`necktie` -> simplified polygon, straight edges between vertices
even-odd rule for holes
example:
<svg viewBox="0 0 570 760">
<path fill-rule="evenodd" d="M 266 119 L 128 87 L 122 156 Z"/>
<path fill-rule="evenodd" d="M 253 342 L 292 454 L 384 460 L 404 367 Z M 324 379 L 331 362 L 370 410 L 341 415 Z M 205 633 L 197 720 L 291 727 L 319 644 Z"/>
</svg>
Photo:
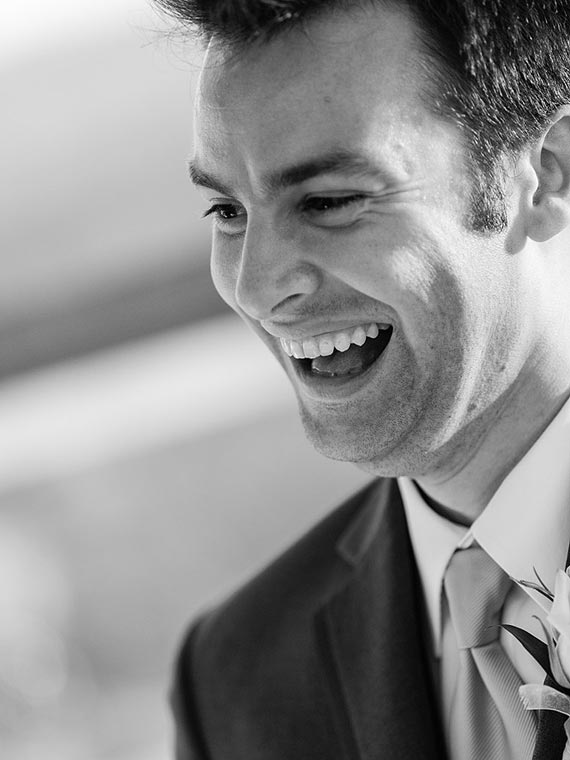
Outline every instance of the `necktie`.
<svg viewBox="0 0 570 760">
<path fill-rule="evenodd" d="M 511 581 L 496 563 L 477 545 L 454 553 L 444 576 L 444 590 L 449 612 L 443 628 L 443 669 L 449 661 L 457 663 L 457 676 L 455 692 L 451 707 L 448 735 L 452 760 L 528 760 L 532 757 L 536 731 L 536 720 L 533 714 L 524 710 L 518 692 L 521 680 L 499 643 L 500 615 Z"/>
</svg>

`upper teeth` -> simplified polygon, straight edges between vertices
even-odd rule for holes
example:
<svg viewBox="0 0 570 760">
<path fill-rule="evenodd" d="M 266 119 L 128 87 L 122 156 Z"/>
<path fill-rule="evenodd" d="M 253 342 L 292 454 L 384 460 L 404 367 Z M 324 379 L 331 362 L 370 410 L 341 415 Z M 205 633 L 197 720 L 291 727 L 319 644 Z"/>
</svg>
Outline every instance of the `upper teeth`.
<svg viewBox="0 0 570 760">
<path fill-rule="evenodd" d="M 325 333 L 300 340 L 288 340 L 280 337 L 281 346 L 287 355 L 299 359 L 313 359 L 319 356 L 329 356 L 335 349 L 342 352 L 347 350 L 352 343 L 362 346 L 368 337 L 375 338 L 379 335 L 379 331 L 389 329 L 389 324 L 372 323 L 367 325 L 362 325 L 342 331 Z"/>
</svg>

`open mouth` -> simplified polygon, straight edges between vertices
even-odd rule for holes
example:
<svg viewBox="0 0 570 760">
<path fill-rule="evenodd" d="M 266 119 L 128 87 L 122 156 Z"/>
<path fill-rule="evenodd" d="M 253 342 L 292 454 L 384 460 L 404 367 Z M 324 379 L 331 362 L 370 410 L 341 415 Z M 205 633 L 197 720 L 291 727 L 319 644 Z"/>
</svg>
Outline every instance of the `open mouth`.
<svg viewBox="0 0 570 760">
<path fill-rule="evenodd" d="M 303 343 L 299 350 L 292 350 L 292 345 L 281 342 L 287 354 L 291 357 L 299 371 L 306 375 L 326 379 L 346 379 L 362 375 L 380 358 L 391 339 L 393 328 L 388 325 L 371 325 L 366 328 L 357 328 L 350 333 L 343 333 L 340 341 L 333 335 Z"/>
</svg>

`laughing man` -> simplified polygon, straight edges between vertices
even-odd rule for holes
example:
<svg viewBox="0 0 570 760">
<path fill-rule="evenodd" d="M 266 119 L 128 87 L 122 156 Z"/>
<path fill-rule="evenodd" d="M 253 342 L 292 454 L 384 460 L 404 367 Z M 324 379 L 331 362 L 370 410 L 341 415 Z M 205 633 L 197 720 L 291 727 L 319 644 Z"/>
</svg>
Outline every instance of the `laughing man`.
<svg viewBox="0 0 570 760">
<path fill-rule="evenodd" d="M 179 760 L 554 760 L 562 757 L 566 738 L 563 713 L 525 710 L 518 687 L 546 681 L 560 693 L 546 656 L 529 652 L 502 622 L 541 638 L 550 600 L 511 579 L 535 580 L 534 567 L 548 588 L 567 561 L 570 526 L 570 252 L 564 234 L 570 223 L 570 2 L 556 0 L 160 0 L 178 19 L 198 29 L 207 46 L 196 104 L 196 149 L 190 170 L 213 219 L 212 275 L 218 291 L 276 356 L 293 386 L 307 437 L 324 456 L 352 462 L 375 477 L 371 485 L 344 504 L 246 586 L 195 624 L 181 651 L 173 695 Z"/>
</svg>

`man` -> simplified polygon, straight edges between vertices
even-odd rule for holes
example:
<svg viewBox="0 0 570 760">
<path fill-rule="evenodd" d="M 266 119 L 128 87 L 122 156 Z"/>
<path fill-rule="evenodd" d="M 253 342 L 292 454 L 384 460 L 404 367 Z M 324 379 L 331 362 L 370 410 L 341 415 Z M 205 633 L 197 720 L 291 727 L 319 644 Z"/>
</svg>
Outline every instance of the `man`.
<svg viewBox="0 0 570 760">
<path fill-rule="evenodd" d="M 524 682 L 543 683 L 546 672 L 506 630 L 499 631 L 499 621 L 539 634 L 549 602 L 508 578 L 533 580 L 533 567 L 549 587 L 566 562 L 570 528 L 570 257 L 563 234 L 570 222 L 570 7 L 566 0 L 388 0 L 341 2 L 320 0 L 164 0 L 178 17 L 196 23 L 208 43 L 196 105 L 196 150 L 190 172 L 214 221 L 212 271 L 219 292 L 275 354 L 293 385 L 307 437 L 326 456 L 351 462 L 376 476 L 372 485 L 343 505 L 238 593 L 196 623 L 181 652 L 173 696 L 180 758 L 220 760 L 349 759 L 551 760 L 563 756 L 563 716 L 525 711 L 517 691 Z"/>
</svg>

